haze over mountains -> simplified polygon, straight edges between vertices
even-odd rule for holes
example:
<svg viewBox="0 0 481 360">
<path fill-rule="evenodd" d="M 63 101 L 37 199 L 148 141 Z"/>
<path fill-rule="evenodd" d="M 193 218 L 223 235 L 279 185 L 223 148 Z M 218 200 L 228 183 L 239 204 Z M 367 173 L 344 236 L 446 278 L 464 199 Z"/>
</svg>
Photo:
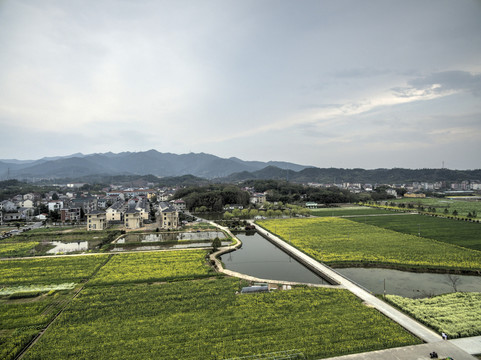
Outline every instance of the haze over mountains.
<svg viewBox="0 0 481 360">
<path fill-rule="evenodd" d="M 237 182 L 250 179 L 280 179 L 297 182 L 339 183 L 344 182 L 375 183 L 400 183 L 418 181 L 434 182 L 443 181 L 481 180 L 481 170 L 419 169 L 415 170 L 398 168 L 369 170 L 361 169 L 320 168 L 279 161 L 262 162 L 258 161 L 246 161 L 233 157 L 227 159 L 204 153 L 194 153 L 184 154 L 162 153 L 155 150 L 150 150 L 145 152 L 99 153 L 86 155 L 79 153 L 68 156 L 43 158 L 38 160 L 18 160 L 12 159 L 0 160 L 0 180 L 17 178 L 21 180 L 58 179 L 69 179 L 81 181 L 87 181 L 95 176 L 139 175 L 153 175 L 164 178 L 191 175 L 201 178 L 224 182 Z"/>
<path fill-rule="evenodd" d="M 150 150 L 143 152 L 132 152 L 92 154 L 87 155 L 75 154 L 64 157 L 55 157 L 24 161 L 14 160 L 0 160 L 0 178 L 71 178 L 92 175 L 143 175 L 150 174 L 163 177 L 170 176 L 180 176 L 189 174 L 208 179 L 224 177 L 237 172 L 248 172 L 257 171 L 269 166 L 296 171 L 304 170 L 307 166 L 284 162 L 276 162 L 244 161 L 234 157 L 227 159 L 204 153 L 192 153 L 179 155 L 170 153 L 161 153 L 155 150 Z"/>
</svg>

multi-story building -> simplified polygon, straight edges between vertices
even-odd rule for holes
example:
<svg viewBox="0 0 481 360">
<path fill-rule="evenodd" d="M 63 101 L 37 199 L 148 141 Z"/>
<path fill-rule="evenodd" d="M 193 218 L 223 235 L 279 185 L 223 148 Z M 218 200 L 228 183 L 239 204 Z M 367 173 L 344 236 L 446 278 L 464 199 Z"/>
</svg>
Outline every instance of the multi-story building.
<svg viewBox="0 0 481 360">
<path fill-rule="evenodd" d="M 186 205 L 185 201 L 181 199 L 176 199 L 178 200 L 173 201 L 173 205 L 178 211 L 182 211 L 186 209 Z"/>
<path fill-rule="evenodd" d="M 140 211 L 139 211 L 133 206 L 129 207 L 124 216 L 124 224 L 125 228 L 130 229 L 135 229 L 139 228 L 143 226 L 143 219 Z"/>
<path fill-rule="evenodd" d="M 81 208 L 65 208 L 60 210 L 61 222 L 69 222 L 80 221 L 81 215 Z"/>
<path fill-rule="evenodd" d="M 139 211 L 143 220 L 143 221 L 148 220 L 149 220 L 149 216 L 150 206 L 148 200 L 144 198 L 138 200 L 135 206 L 135 209 Z"/>
<path fill-rule="evenodd" d="M 120 222 L 124 221 L 124 217 L 126 205 L 124 201 L 120 200 L 116 202 L 106 210 L 106 218 L 108 222 Z"/>
<path fill-rule="evenodd" d="M 176 208 L 170 204 L 166 202 L 161 202 L 159 206 L 159 227 L 163 229 L 171 229 L 179 227 L 179 214 Z"/>
<path fill-rule="evenodd" d="M 86 215 L 87 217 L 87 230 L 103 230 L 105 229 L 107 225 L 106 216 L 105 212 L 96 210 L 94 210 Z"/>
</svg>

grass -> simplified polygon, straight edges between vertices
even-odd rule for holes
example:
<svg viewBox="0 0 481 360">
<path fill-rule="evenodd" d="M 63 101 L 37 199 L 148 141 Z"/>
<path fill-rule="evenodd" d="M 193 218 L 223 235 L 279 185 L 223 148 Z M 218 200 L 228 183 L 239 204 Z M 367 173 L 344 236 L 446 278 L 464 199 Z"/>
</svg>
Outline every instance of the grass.
<svg viewBox="0 0 481 360">
<path fill-rule="evenodd" d="M 258 221 L 259 225 L 277 234 L 287 241 L 291 241 L 293 245 L 318 260 L 335 266 L 358 265 L 362 266 L 375 265 L 383 265 L 397 268 L 426 269 L 438 269 L 465 270 L 469 272 L 477 272 L 481 267 L 481 252 L 468 249 L 430 239 L 404 234 L 370 225 L 356 222 L 342 218 L 311 218 L 307 219 L 291 219 Z"/>
<path fill-rule="evenodd" d="M 472 249 L 481 251 L 481 224 L 477 223 L 466 222 L 449 219 L 427 216 L 412 214 L 395 216 L 363 217 L 350 218 L 352 220 L 361 223 L 372 225 L 406 234 L 416 235 L 420 232 L 422 237 L 428 238 Z"/>
</svg>

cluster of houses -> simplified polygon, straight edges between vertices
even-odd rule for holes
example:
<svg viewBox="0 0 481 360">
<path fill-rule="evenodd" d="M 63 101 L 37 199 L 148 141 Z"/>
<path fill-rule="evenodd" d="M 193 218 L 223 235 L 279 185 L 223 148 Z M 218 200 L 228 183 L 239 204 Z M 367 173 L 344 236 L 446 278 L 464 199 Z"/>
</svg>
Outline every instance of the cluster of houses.
<svg viewBox="0 0 481 360">
<path fill-rule="evenodd" d="M 392 195 L 397 197 L 402 188 L 402 193 L 413 194 L 428 191 L 443 191 L 448 193 L 452 191 L 459 191 L 472 192 L 481 190 L 481 182 L 477 180 L 467 180 L 459 183 L 450 183 L 445 181 L 435 182 L 415 182 L 407 184 L 382 184 L 382 186 L 386 185 L 390 187 L 387 190 L 388 195 Z M 332 186 L 348 190 L 353 193 L 372 192 L 380 184 L 369 184 L 342 182 L 343 183 L 334 184 L 308 183 L 309 186 L 316 187 L 332 187 Z M 410 197 L 418 197 L 413 195 Z"/>
<path fill-rule="evenodd" d="M 69 223 L 79 223 L 87 219 L 87 229 L 91 230 L 104 229 L 109 225 L 116 224 L 122 225 L 128 229 L 134 229 L 142 227 L 146 222 L 159 221 L 158 226 L 163 229 L 176 228 L 179 224 L 179 212 L 185 210 L 185 202 L 178 200 L 168 202 L 174 193 L 173 189 L 154 190 L 150 189 L 105 189 L 105 195 L 91 195 L 87 192 L 60 191 L 56 192 L 52 191 L 44 194 L 32 193 L 17 196 L 0 202 L 0 224 L 18 221 L 46 220 L 48 216 L 55 215 L 54 222 Z M 154 199 L 160 200 L 160 204 L 151 210 L 151 202 Z"/>
<path fill-rule="evenodd" d="M 150 205 L 146 198 L 142 198 L 136 202 L 131 200 L 127 201 L 119 200 L 111 206 L 105 210 L 95 210 L 87 213 L 87 230 L 105 230 L 108 226 L 119 224 L 128 229 L 137 229 L 143 227 L 145 222 L 158 221 L 158 227 L 162 229 L 176 229 L 179 225 L 179 216 L 180 208 L 175 207 L 173 203 L 165 202 L 159 202 L 158 211 L 154 211 L 156 219 L 150 219 Z"/>
</svg>

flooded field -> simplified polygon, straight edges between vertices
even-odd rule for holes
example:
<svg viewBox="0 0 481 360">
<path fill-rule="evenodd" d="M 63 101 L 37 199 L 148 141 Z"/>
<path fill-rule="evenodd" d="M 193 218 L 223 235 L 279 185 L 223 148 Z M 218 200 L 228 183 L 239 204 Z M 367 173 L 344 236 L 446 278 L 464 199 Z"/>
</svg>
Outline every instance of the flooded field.
<svg viewBox="0 0 481 360">
<path fill-rule="evenodd" d="M 109 251 L 113 252 L 134 251 L 144 251 L 163 250 L 186 249 L 203 248 L 207 248 L 211 246 L 211 241 L 205 241 L 203 242 L 191 242 L 181 243 L 153 245 L 126 246 L 122 246 L 122 244 L 116 245 Z M 232 243 L 229 241 L 221 241 L 222 246 L 227 246 Z"/>
<path fill-rule="evenodd" d="M 456 275 L 452 274 L 420 273 L 378 268 L 341 268 L 335 270 L 341 274 L 372 292 L 376 294 L 383 294 L 385 288 L 386 294 L 396 295 L 413 298 L 420 298 L 454 292 L 455 290 L 465 292 L 481 292 L 481 276 Z"/>
<path fill-rule="evenodd" d="M 176 232 L 166 233 L 144 234 L 130 234 L 126 235 L 120 239 L 116 242 L 117 244 L 132 243 L 143 243 L 160 242 L 183 241 L 191 241 L 212 240 L 217 237 L 222 240 L 222 239 L 226 239 L 224 233 L 220 231 L 200 231 L 196 232 Z"/>
<path fill-rule="evenodd" d="M 55 247 L 47 251 L 47 254 L 55 254 L 62 253 L 77 252 L 84 251 L 88 250 L 89 246 L 89 242 L 88 241 L 84 241 L 72 242 L 64 243 L 60 241 L 53 241 L 49 243 L 49 245 L 53 245 Z"/>
</svg>

